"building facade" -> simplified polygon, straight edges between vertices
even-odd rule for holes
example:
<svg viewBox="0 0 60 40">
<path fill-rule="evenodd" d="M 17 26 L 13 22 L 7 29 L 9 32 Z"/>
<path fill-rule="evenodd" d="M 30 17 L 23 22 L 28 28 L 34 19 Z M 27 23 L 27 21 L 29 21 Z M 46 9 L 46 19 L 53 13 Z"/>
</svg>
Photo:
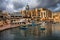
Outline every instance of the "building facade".
<svg viewBox="0 0 60 40">
<path fill-rule="evenodd" d="M 21 13 L 19 12 L 15 12 L 10 14 L 11 18 L 10 16 L 11 24 L 17 25 L 15 24 L 18 24 L 20 25 L 20 23 L 21 25 L 20 20 L 23 19 Z"/>
<path fill-rule="evenodd" d="M 9 13 L 5 11 L 6 12 L 0 11 L 0 25 L 9 24 L 10 24 L 10 17 Z"/>
<path fill-rule="evenodd" d="M 43 21 L 44 20 L 52 20 L 52 15 L 53 17 L 52 13 L 53 12 L 49 10 L 44 8 L 37 8 L 30 10 L 29 9 L 29 5 L 27 5 L 26 8 L 26 10 L 21 10 L 22 17 L 28 18 L 31 17 L 29 18 L 34 18 L 34 19 Z"/>
<path fill-rule="evenodd" d="M 59 24 L 60 20 L 60 12 L 57 12 L 53 13 L 53 16 L 54 22 L 58 22 Z"/>
</svg>

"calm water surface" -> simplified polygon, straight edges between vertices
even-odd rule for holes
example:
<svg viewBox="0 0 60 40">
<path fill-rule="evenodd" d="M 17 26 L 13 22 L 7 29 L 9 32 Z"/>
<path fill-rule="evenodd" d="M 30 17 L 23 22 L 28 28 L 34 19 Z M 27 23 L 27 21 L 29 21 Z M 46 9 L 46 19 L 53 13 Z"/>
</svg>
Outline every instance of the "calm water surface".
<svg viewBox="0 0 60 40">
<path fill-rule="evenodd" d="M 42 31 L 40 30 L 41 26 L 39 25 L 38 26 L 35 26 L 36 27 L 28 26 L 29 28 L 28 30 L 23 30 L 23 29 L 20 29 L 20 27 L 17 28 L 13 28 L 13 29 L 5 30 L 6 31 L 0 32 L 0 40 L 60 40 L 60 23 L 53 24 L 50 26 L 49 24 L 48 27 L 45 27 L 47 30 Z M 47 26 L 45 23 L 44 26 Z M 51 27 L 52 29 L 48 28 Z M 52 31 L 49 31 L 49 30 L 52 30 Z M 48 34 L 50 35 L 48 36 Z M 50 33 L 50 34 L 49 33 Z"/>
</svg>

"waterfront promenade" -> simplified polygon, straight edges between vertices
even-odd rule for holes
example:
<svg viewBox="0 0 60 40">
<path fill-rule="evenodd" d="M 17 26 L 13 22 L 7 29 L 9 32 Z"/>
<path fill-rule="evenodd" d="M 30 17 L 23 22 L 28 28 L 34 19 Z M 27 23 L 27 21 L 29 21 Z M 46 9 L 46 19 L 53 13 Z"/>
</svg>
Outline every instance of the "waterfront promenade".
<svg viewBox="0 0 60 40">
<path fill-rule="evenodd" d="M 16 25 L 6 24 L 2 26 L 0 26 L 0 31 L 1 31 L 12 28 L 18 27 L 20 25 Z"/>
<path fill-rule="evenodd" d="M 1 31 L 12 28 L 23 26 L 32 25 L 32 23 L 29 23 L 25 24 L 6 24 L 2 26 L 0 26 L 0 31 Z M 40 25 L 42 22 L 40 22 L 35 24 L 39 25 L 38 24 Z"/>
</svg>

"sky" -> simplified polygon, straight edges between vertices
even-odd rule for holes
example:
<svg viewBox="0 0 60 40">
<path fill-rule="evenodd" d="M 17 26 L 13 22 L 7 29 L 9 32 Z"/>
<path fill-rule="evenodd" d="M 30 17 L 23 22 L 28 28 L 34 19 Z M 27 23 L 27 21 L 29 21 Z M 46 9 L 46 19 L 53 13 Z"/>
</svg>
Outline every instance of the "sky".
<svg viewBox="0 0 60 40">
<path fill-rule="evenodd" d="M 21 10 L 25 10 L 26 5 L 28 4 L 30 8 L 30 9 L 37 8 L 46 8 L 54 12 L 60 11 L 60 0 L 0 0 L 0 10 L 5 10 L 9 12 L 16 12 Z"/>
</svg>

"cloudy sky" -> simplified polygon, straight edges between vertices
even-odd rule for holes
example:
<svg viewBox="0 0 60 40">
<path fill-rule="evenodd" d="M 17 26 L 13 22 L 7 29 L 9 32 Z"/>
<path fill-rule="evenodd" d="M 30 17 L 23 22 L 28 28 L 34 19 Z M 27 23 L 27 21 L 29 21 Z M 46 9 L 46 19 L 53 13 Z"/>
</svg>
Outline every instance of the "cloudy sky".
<svg viewBox="0 0 60 40">
<path fill-rule="evenodd" d="M 24 10 L 26 5 L 27 5 L 27 2 L 30 7 L 30 9 L 35 8 L 39 8 L 43 7 L 44 8 L 49 8 L 47 9 L 54 11 L 52 12 L 60 11 L 60 0 L 0 0 L 0 10 L 7 10 L 9 12 L 19 11 L 20 10 Z"/>
</svg>

